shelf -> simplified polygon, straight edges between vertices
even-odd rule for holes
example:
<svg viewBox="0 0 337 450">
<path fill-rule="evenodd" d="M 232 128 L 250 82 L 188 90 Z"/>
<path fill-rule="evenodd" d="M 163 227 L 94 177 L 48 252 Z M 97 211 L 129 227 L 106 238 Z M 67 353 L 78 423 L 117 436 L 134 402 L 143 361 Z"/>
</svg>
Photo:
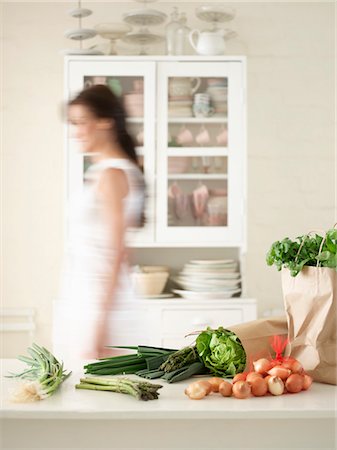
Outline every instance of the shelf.
<svg viewBox="0 0 337 450">
<path fill-rule="evenodd" d="M 193 173 L 191 174 L 169 174 L 167 178 L 169 179 L 167 180 L 227 180 L 229 175 L 225 174 L 217 174 Z"/>
<path fill-rule="evenodd" d="M 220 124 L 227 123 L 227 116 L 222 116 L 224 117 L 208 117 L 204 118 L 200 117 L 185 117 L 187 118 L 181 117 L 169 117 L 168 119 L 168 123 L 176 123 L 181 124 L 189 123 L 189 124 L 193 123 L 197 123 Z"/>
<path fill-rule="evenodd" d="M 172 147 L 168 147 L 166 152 L 168 157 L 173 156 L 171 157 L 180 156 L 201 156 L 199 157 L 206 156 L 228 156 L 228 147 Z"/>
</svg>

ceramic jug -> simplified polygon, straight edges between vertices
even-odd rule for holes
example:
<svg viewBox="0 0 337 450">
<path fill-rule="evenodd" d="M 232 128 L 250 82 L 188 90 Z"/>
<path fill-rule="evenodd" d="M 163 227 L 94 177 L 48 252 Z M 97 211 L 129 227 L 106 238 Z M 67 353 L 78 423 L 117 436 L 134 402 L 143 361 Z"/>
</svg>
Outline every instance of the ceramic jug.
<svg viewBox="0 0 337 450">
<path fill-rule="evenodd" d="M 226 30 L 206 31 L 201 32 L 197 29 L 193 29 L 189 34 L 189 40 L 192 46 L 197 53 L 201 55 L 219 55 L 224 54 L 225 48 L 225 40 L 224 38 L 226 34 Z"/>
<path fill-rule="evenodd" d="M 201 83 L 201 79 L 197 77 L 196 78 L 180 77 L 172 77 L 169 82 L 169 91 L 170 97 L 181 97 L 179 96 L 185 97 L 192 96 L 198 89 Z"/>
</svg>

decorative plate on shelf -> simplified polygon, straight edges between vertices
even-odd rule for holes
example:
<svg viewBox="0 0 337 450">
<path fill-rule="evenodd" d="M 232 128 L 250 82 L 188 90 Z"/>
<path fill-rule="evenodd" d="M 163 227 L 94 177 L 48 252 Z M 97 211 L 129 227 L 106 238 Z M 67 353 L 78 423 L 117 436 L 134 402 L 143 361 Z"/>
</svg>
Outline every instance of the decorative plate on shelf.
<svg viewBox="0 0 337 450">
<path fill-rule="evenodd" d="M 175 296 L 171 293 L 162 293 L 164 294 L 150 295 L 138 295 L 139 298 L 144 299 L 160 299 L 171 298 Z"/>
<path fill-rule="evenodd" d="M 235 262 L 233 259 L 225 259 L 223 260 L 190 260 L 191 265 L 192 264 L 205 265 L 218 265 L 231 264 Z"/>
<path fill-rule="evenodd" d="M 127 23 L 132 25 L 149 26 L 160 25 L 166 20 L 167 16 L 166 14 L 160 11 L 155 10 L 145 8 L 147 9 L 135 10 L 123 14 L 123 20 Z"/>
<path fill-rule="evenodd" d="M 77 29 L 69 30 L 65 32 L 64 36 L 67 38 L 75 40 L 83 40 L 95 37 L 97 33 L 96 31 L 92 29 L 79 28 Z"/>
<path fill-rule="evenodd" d="M 99 36 L 105 39 L 112 39 L 116 40 L 119 39 L 127 33 L 130 32 L 132 28 L 128 25 L 124 23 L 102 23 L 98 24 L 94 27 L 96 31 Z"/>
<path fill-rule="evenodd" d="M 228 299 L 233 297 L 233 295 L 241 292 L 241 288 L 231 292 L 197 292 L 193 291 L 183 290 L 174 289 L 173 292 L 177 294 L 186 299 L 194 300 L 213 299 Z"/>
<path fill-rule="evenodd" d="M 196 16 L 201 20 L 208 22 L 223 22 L 232 20 L 235 16 L 235 10 L 231 8 L 225 7 L 218 5 L 204 5 L 196 8 Z"/>
<path fill-rule="evenodd" d="M 146 28 L 142 28 L 137 31 L 130 32 L 126 34 L 122 37 L 122 41 L 126 43 L 132 44 L 145 45 L 153 44 L 161 42 L 165 39 L 164 36 L 152 33 L 147 29 Z"/>
<path fill-rule="evenodd" d="M 105 54 L 103 52 L 93 48 L 92 49 L 88 48 L 77 49 L 73 48 L 75 49 L 66 49 L 61 51 L 62 54 L 67 55 L 101 55 Z"/>
<path fill-rule="evenodd" d="M 92 13 L 93 12 L 89 9 L 83 8 L 77 8 L 69 11 L 68 13 L 71 17 L 78 18 L 82 18 L 90 16 Z"/>
</svg>

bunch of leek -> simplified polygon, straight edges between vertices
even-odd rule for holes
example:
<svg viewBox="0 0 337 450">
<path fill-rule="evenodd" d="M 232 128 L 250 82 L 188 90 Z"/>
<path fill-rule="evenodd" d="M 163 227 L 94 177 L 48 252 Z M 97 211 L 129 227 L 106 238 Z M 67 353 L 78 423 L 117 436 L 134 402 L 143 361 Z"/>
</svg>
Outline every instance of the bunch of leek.
<svg viewBox="0 0 337 450">
<path fill-rule="evenodd" d="M 71 372 L 66 373 L 66 372 L 63 368 L 63 363 L 60 363 L 46 348 L 41 347 L 34 343 L 27 350 L 30 356 L 31 357 L 19 355 L 17 359 L 29 365 L 30 367 L 20 373 L 15 374 L 11 372 L 8 378 L 18 378 L 22 380 L 25 380 L 13 394 L 13 400 L 17 402 L 25 402 L 41 400 L 51 396 L 59 387 L 64 380 L 70 376 Z"/>
</svg>

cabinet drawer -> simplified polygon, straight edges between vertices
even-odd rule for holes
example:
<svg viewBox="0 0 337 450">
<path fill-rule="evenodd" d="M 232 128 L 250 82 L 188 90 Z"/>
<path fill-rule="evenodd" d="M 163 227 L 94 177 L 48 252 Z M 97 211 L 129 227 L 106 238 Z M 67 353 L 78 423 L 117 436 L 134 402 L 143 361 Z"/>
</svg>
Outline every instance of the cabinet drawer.
<svg viewBox="0 0 337 450">
<path fill-rule="evenodd" d="M 204 329 L 208 326 L 214 328 L 221 326 L 225 327 L 239 323 L 243 321 L 243 312 L 241 308 L 225 309 L 214 309 L 210 310 L 206 309 L 196 309 L 194 308 L 190 310 L 176 309 L 167 310 L 163 311 L 162 320 L 162 331 L 163 335 L 179 335 L 183 338 L 185 334 L 195 331 L 199 331 Z"/>
<path fill-rule="evenodd" d="M 178 350 L 186 346 L 191 345 L 195 342 L 196 336 L 189 336 L 185 338 L 183 337 L 185 336 L 171 336 L 167 337 L 163 337 L 158 345 L 165 348 L 175 349 L 179 349 Z"/>
</svg>

